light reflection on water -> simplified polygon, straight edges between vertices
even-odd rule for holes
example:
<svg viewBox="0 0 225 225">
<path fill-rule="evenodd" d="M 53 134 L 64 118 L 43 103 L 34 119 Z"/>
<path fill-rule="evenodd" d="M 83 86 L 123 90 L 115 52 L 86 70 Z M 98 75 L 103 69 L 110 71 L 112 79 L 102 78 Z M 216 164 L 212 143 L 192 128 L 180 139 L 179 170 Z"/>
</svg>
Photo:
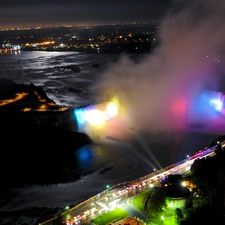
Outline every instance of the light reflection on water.
<svg viewBox="0 0 225 225">
<path fill-rule="evenodd" d="M 88 146 L 84 146 L 82 147 L 76 151 L 76 157 L 78 162 L 78 166 L 82 168 L 87 167 L 89 167 L 91 165 L 93 157 L 89 147 Z"/>
<path fill-rule="evenodd" d="M 100 180 L 106 180 L 110 183 L 116 184 L 123 181 L 128 181 L 136 179 L 152 172 L 153 172 L 154 168 L 160 169 L 185 159 L 187 154 L 191 155 L 198 150 L 202 149 L 210 144 L 210 141 L 216 136 L 212 135 L 206 135 L 199 133 L 192 134 L 190 133 L 168 133 L 167 132 L 158 134 L 144 133 L 140 134 L 147 147 L 147 149 L 142 146 L 137 138 L 133 137 L 131 140 L 125 139 L 102 139 L 96 144 L 84 146 L 76 151 L 75 156 L 78 164 L 77 172 L 78 170 L 81 176 L 94 173 L 98 175 Z"/>
</svg>

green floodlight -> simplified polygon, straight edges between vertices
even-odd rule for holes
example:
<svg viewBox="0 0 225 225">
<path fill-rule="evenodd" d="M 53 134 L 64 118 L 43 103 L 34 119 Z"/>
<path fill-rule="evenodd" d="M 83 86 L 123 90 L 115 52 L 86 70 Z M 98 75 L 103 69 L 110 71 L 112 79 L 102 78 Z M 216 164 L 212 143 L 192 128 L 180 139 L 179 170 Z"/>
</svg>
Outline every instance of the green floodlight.
<svg viewBox="0 0 225 225">
<path fill-rule="evenodd" d="M 110 187 L 110 185 L 106 185 L 106 188 L 109 189 Z"/>
</svg>

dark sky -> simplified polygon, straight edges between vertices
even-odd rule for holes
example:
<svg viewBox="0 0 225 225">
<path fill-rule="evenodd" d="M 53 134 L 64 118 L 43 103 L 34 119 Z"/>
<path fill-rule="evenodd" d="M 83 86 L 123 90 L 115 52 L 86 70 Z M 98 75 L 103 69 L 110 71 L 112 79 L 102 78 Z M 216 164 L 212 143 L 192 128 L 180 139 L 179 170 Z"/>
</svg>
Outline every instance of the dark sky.
<svg viewBox="0 0 225 225">
<path fill-rule="evenodd" d="M 114 23 L 146 22 L 156 22 L 164 15 L 172 0 L 99 0 L 31 0 L 25 0 L 21 1 L 15 0 L 8 0 L 4 1 L 1 1 L 0 12 L 0 28 L 22 27 L 26 27 L 40 25 L 48 25 L 75 24 L 73 25 L 82 24 L 91 24 Z"/>
</svg>

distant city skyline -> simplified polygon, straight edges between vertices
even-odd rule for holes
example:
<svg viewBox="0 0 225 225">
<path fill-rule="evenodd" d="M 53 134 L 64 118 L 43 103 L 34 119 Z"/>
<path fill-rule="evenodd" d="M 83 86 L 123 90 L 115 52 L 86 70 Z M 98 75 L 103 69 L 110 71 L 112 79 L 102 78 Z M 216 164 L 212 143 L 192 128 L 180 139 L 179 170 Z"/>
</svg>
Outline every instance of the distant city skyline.
<svg viewBox="0 0 225 225">
<path fill-rule="evenodd" d="M 136 22 L 139 23 L 146 22 L 155 23 L 160 21 L 160 20 L 165 14 L 172 0 L 132 0 L 134 1 L 126 0 L 115 0 L 110 2 L 102 0 L 87 0 L 83 1 L 73 0 L 64 0 L 66 1 L 58 0 L 53 1 L 47 0 L 35 0 L 31 1 L 25 0 L 23 1 L 9 0 L 1 3 L 0 14 L 0 29 L 9 28 L 18 28 L 43 26 L 41 27 L 50 26 L 61 25 L 65 24 L 70 25 L 85 25 L 121 23 L 132 23 Z"/>
</svg>

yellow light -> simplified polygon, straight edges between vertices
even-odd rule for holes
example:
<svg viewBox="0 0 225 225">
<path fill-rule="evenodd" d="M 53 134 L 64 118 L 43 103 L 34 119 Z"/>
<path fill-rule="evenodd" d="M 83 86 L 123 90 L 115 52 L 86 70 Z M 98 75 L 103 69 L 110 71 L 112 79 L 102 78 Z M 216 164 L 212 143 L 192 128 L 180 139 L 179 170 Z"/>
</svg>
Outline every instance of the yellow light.
<svg viewBox="0 0 225 225">
<path fill-rule="evenodd" d="M 118 115 L 118 109 L 116 105 L 117 104 L 111 102 L 111 104 L 110 102 L 108 106 L 107 107 L 107 112 L 109 117 L 113 117 L 117 115 Z"/>
<path fill-rule="evenodd" d="M 60 106 L 59 111 L 65 111 L 69 109 L 69 107 L 61 107 Z"/>
<path fill-rule="evenodd" d="M 0 106 L 1 106 L 14 102 L 19 100 L 23 98 L 29 94 L 27 93 L 17 93 L 14 99 L 12 99 L 4 100 L 0 101 Z"/>
<path fill-rule="evenodd" d="M 113 96 L 113 97 L 111 101 L 118 107 L 119 105 L 119 97 L 120 96 L 117 95 Z"/>
<path fill-rule="evenodd" d="M 105 121 L 105 116 L 103 112 L 99 110 L 95 109 L 97 110 L 92 110 L 87 112 L 86 115 L 88 122 L 92 125 L 100 125 L 104 123 Z"/>
<path fill-rule="evenodd" d="M 47 106 L 46 108 L 46 105 L 42 104 L 41 106 L 40 104 L 40 110 L 46 110 Z"/>
<path fill-rule="evenodd" d="M 51 106 L 56 106 L 56 103 L 55 102 L 51 102 L 47 104 Z"/>
<path fill-rule="evenodd" d="M 22 111 L 27 112 L 27 111 L 31 111 L 31 108 L 25 108 L 23 109 L 22 110 Z"/>
</svg>

